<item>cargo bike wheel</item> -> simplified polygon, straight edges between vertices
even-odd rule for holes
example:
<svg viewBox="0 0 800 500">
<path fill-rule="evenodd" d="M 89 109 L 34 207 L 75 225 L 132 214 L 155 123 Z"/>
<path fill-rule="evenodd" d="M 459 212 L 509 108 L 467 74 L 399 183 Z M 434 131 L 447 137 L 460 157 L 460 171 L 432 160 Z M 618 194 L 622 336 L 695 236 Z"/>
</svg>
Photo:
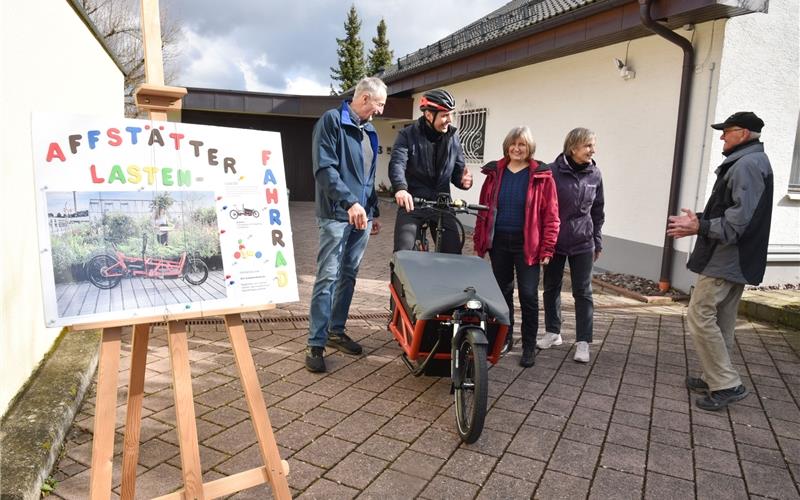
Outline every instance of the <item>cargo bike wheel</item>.
<svg viewBox="0 0 800 500">
<path fill-rule="evenodd" d="M 110 289 L 116 287 L 120 282 L 123 276 L 122 270 L 117 259 L 109 254 L 101 254 L 92 257 L 85 266 L 85 272 L 90 282 L 95 286 L 101 289 Z"/>
<path fill-rule="evenodd" d="M 462 336 L 456 349 L 453 361 L 453 370 L 456 419 L 459 434 L 463 442 L 472 443 L 478 439 L 483 429 L 487 408 L 488 386 L 487 344 L 477 343 L 474 337 L 470 335 Z"/>
</svg>

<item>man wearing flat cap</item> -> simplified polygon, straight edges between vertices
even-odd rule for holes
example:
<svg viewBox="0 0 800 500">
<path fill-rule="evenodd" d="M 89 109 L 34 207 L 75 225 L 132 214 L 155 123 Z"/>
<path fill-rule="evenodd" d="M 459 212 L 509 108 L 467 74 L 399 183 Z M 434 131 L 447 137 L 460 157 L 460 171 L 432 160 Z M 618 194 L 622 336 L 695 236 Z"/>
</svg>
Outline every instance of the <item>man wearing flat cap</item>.
<svg viewBox="0 0 800 500">
<path fill-rule="evenodd" d="M 688 389 L 705 395 L 695 401 L 700 409 L 715 411 L 746 397 L 748 393 L 731 361 L 738 306 L 745 284 L 759 285 L 765 272 L 773 200 L 773 173 L 762 143 L 759 139 L 764 122 L 752 112 L 736 112 L 721 123 L 710 125 L 714 129 L 722 131 L 724 162 L 716 169 L 717 179 L 703 212 L 697 214 L 686 208 L 682 208 L 683 215 L 669 217 L 667 234 L 675 239 L 697 234 L 697 240 L 686 267 L 699 274 L 690 300 L 687 321 L 702 368 L 701 377 L 687 377 L 686 384 Z"/>
</svg>

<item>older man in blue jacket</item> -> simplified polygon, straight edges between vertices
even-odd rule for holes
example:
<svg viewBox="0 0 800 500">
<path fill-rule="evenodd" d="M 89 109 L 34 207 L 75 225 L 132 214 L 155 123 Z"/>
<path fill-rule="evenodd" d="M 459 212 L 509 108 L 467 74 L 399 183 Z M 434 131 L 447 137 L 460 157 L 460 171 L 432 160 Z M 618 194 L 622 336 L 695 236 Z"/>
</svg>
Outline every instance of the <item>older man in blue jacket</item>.
<svg viewBox="0 0 800 500">
<path fill-rule="evenodd" d="M 362 354 L 362 347 L 345 334 L 345 323 L 348 315 L 360 263 L 367 245 L 372 226 L 379 214 L 377 193 L 374 186 L 378 145 L 378 138 L 374 127 L 370 122 L 373 116 L 382 113 L 387 97 L 386 85 L 379 78 L 369 77 L 363 79 L 357 84 L 352 101 L 344 101 L 340 108 L 327 111 L 315 124 L 312 140 L 313 171 L 316 185 L 316 212 L 320 236 L 316 277 L 311 299 L 306 368 L 312 372 L 326 372 L 323 354 L 326 346 L 354 355 Z"/>
</svg>

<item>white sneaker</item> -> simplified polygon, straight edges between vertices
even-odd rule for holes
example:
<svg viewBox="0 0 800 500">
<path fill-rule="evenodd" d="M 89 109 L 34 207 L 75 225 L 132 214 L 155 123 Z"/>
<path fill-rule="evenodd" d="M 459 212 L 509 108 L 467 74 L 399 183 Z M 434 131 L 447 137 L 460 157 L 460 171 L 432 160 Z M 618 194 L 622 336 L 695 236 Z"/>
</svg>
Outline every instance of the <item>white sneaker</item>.
<svg viewBox="0 0 800 500">
<path fill-rule="evenodd" d="M 576 342 L 576 351 L 574 357 L 575 362 L 587 363 L 590 361 L 590 357 L 589 346 L 588 342 L 582 341 Z"/>
<path fill-rule="evenodd" d="M 559 334 L 549 332 L 545 332 L 545 334 L 538 340 L 536 345 L 540 349 L 547 349 L 553 346 L 559 346 L 563 343 L 561 335 Z"/>
</svg>

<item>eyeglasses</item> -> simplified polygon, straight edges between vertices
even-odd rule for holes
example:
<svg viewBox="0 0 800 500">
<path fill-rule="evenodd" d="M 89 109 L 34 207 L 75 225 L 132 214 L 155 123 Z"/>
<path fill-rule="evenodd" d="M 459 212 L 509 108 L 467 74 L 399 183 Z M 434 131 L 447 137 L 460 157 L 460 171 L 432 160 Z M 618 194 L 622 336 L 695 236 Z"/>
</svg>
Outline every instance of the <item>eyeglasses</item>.
<svg viewBox="0 0 800 500">
<path fill-rule="evenodd" d="M 725 135 L 731 132 L 744 130 L 748 130 L 747 129 L 739 127 L 731 127 L 733 128 L 724 129 L 723 131 L 723 135 Z"/>
</svg>

